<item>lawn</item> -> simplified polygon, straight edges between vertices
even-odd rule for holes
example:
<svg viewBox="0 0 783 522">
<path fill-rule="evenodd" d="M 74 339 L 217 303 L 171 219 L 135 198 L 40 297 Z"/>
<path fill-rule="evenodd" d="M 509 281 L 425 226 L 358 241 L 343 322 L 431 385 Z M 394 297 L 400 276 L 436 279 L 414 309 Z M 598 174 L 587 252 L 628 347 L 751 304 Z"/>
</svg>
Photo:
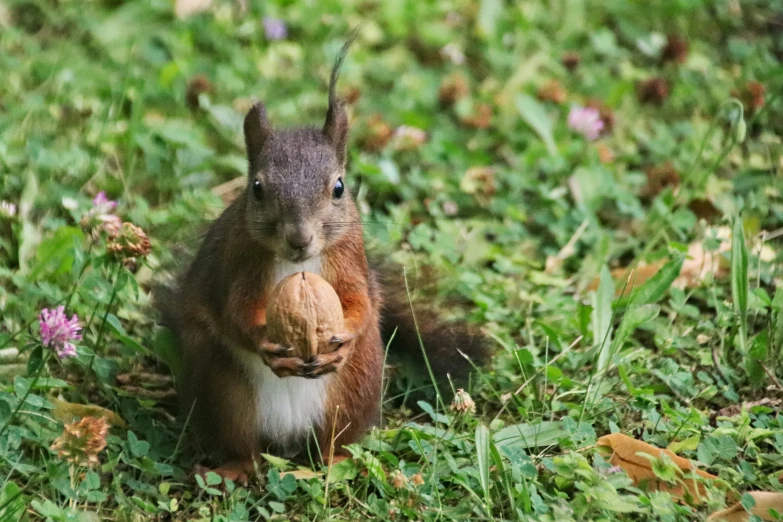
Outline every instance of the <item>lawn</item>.
<svg viewBox="0 0 783 522">
<path fill-rule="evenodd" d="M 765 0 L 572 0 L 294 1 L 162 0 L 0 0 L 0 520 L 541 520 L 699 520 L 740 502 L 731 520 L 783 520 L 783 479 L 783 269 L 783 6 Z M 346 61 L 337 91 L 346 99 L 352 124 L 347 181 L 361 211 L 367 249 L 398 261 L 411 274 L 436 274 L 438 304 L 446 317 L 482 328 L 492 343 L 493 358 L 460 393 L 449 386 L 435 387 L 391 364 L 384 381 L 384 425 L 350 448 L 353 458 L 329 467 L 307 467 L 266 455 L 248 486 L 190 474 L 201 459 L 189 437 L 187 412 L 178 412 L 174 379 L 181 360 L 169 332 L 159 326 L 149 298 L 154 283 L 182 266 L 248 173 L 241 122 L 254 101 L 262 99 L 275 126 L 323 123 L 330 66 L 346 35 L 360 23 L 364 26 Z"/>
</svg>

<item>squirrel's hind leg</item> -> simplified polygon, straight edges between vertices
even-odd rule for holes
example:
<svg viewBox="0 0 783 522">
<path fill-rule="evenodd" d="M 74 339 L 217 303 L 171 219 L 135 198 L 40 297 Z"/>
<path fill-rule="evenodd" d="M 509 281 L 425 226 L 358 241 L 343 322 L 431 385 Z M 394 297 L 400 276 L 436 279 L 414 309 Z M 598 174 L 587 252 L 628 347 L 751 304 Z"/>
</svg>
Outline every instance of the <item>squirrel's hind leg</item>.
<svg viewBox="0 0 783 522">
<path fill-rule="evenodd" d="M 356 345 L 341 368 L 333 374 L 334 381 L 329 389 L 324 421 L 318 431 L 318 444 L 323 462 L 327 462 L 331 454 L 337 457 L 351 455 L 343 446 L 357 442 L 373 427 L 380 424 L 381 398 L 382 394 L 383 354 L 381 346 L 380 334 L 376 327 L 371 327 L 365 334 L 355 341 Z"/>
<path fill-rule="evenodd" d="M 185 367 L 187 371 L 183 372 L 183 390 L 185 394 L 185 412 L 192 410 L 192 422 L 200 447 L 207 453 L 216 457 L 221 463 L 234 462 L 250 462 L 252 470 L 252 459 L 261 449 L 260 427 L 255 389 L 240 368 L 234 363 L 228 350 L 208 335 L 184 343 Z"/>
</svg>

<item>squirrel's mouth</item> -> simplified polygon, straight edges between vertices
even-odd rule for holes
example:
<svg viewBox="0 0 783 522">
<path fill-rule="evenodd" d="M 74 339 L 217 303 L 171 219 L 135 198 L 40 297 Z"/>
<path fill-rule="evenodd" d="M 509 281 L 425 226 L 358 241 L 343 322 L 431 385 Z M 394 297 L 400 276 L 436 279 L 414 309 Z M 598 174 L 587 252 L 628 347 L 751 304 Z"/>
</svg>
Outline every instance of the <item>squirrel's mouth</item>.
<svg viewBox="0 0 783 522">
<path fill-rule="evenodd" d="M 315 251 L 311 251 L 311 249 L 305 249 L 301 250 L 298 249 L 294 250 L 288 250 L 285 255 L 288 261 L 295 263 L 301 263 L 306 261 L 316 256 L 319 253 Z"/>
</svg>

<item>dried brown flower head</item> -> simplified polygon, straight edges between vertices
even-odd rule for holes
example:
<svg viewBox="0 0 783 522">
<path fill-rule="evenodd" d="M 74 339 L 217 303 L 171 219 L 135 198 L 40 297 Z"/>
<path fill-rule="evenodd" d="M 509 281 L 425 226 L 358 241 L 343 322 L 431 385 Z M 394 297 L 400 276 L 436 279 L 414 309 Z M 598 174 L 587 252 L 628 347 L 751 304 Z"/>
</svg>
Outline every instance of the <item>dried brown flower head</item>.
<svg viewBox="0 0 783 522">
<path fill-rule="evenodd" d="M 203 93 L 209 93 L 213 92 L 214 88 L 212 84 L 204 74 L 197 74 L 188 81 L 186 96 L 186 103 L 189 108 L 194 109 L 199 109 L 199 95 Z"/>
<path fill-rule="evenodd" d="M 644 199 L 651 199 L 658 195 L 663 190 L 668 187 L 675 187 L 679 185 L 680 181 L 680 177 L 678 173 L 669 161 L 661 165 L 652 166 L 645 169 L 645 174 L 647 178 L 647 182 L 641 191 L 640 196 Z"/>
<path fill-rule="evenodd" d="M 413 485 L 418 487 L 419 486 L 423 485 L 425 482 L 421 474 L 422 473 L 416 473 L 410 477 L 410 480 Z"/>
<path fill-rule="evenodd" d="M 563 55 L 561 60 L 563 65 L 570 72 L 574 72 L 579 65 L 581 60 L 580 54 L 574 52 L 568 52 Z"/>
<path fill-rule="evenodd" d="M 131 223 L 124 222 L 120 229 L 111 235 L 107 243 L 107 251 L 119 259 L 135 258 L 139 257 L 144 258 L 148 256 L 151 250 L 151 244 L 144 231 Z"/>
<path fill-rule="evenodd" d="M 685 63 L 689 49 L 689 44 L 687 40 L 679 36 L 671 34 L 667 36 L 667 42 L 662 51 L 661 58 L 664 62 L 670 61 L 678 63 Z"/>
<path fill-rule="evenodd" d="M 93 417 L 87 416 L 76 422 L 65 424 L 62 435 L 56 438 L 51 448 L 62 460 L 74 465 L 91 467 L 99 463 L 98 455 L 106 446 L 106 438 L 109 427 L 108 421 L 102 417 Z"/>
<path fill-rule="evenodd" d="M 615 156 L 613 151 L 610 147 L 603 143 L 596 143 L 595 147 L 597 151 L 600 162 L 604 164 L 608 164 L 612 162 Z"/>
<path fill-rule="evenodd" d="M 602 129 L 602 134 L 608 134 L 612 132 L 615 122 L 615 115 L 612 109 L 601 100 L 593 98 L 593 99 L 588 100 L 585 106 L 597 110 L 600 118 L 604 125 Z"/>
<path fill-rule="evenodd" d="M 484 129 L 489 127 L 491 123 L 493 113 L 492 108 L 489 104 L 481 103 L 474 107 L 474 109 L 472 113 L 460 118 L 461 122 L 467 126 L 480 129 Z"/>
<path fill-rule="evenodd" d="M 660 105 L 669 96 L 670 88 L 668 81 L 661 77 L 654 77 L 637 83 L 636 87 L 637 97 L 640 102 Z"/>
<path fill-rule="evenodd" d="M 689 202 L 688 207 L 699 219 L 703 219 L 709 222 L 713 222 L 722 217 L 721 211 L 708 199 L 694 199 Z"/>
<path fill-rule="evenodd" d="M 551 79 L 540 87 L 537 93 L 538 100 L 547 101 L 551 101 L 560 104 L 566 101 L 567 97 L 567 92 L 557 79 Z"/>
<path fill-rule="evenodd" d="M 360 88 L 354 85 L 347 86 L 342 92 L 341 95 L 342 98 L 347 104 L 352 105 L 354 104 L 361 98 L 362 92 Z"/>
<path fill-rule="evenodd" d="M 741 88 L 742 89 L 732 91 L 732 95 L 740 100 L 744 107 L 745 112 L 750 115 L 765 105 L 765 88 L 763 84 L 755 81 L 751 81 Z"/>
<path fill-rule="evenodd" d="M 364 131 L 359 139 L 359 144 L 361 148 L 373 152 L 383 149 L 392 137 L 393 131 L 391 127 L 383 118 L 380 114 L 374 114 L 368 118 Z"/>
<path fill-rule="evenodd" d="M 443 106 L 449 106 L 466 97 L 470 91 L 470 87 L 468 82 L 464 75 L 457 73 L 453 73 L 443 79 L 440 85 L 438 95 L 440 104 Z"/>
<path fill-rule="evenodd" d="M 477 201 L 482 205 L 487 205 L 495 194 L 497 190 L 495 182 L 495 172 L 492 167 L 484 166 L 476 166 L 468 169 L 463 176 L 460 185 L 461 190 L 468 194 L 473 194 Z"/>
<path fill-rule="evenodd" d="M 476 407 L 475 403 L 468 393 L 461 389 L 458 389 L 450 406 L 450 409 L 459 413 L 468 414 L 474 414 L 476 411 Z"/>
<path fill-rule="evenodd" d="M 408 478 L 402 471 L 398 470 L 394 470 L 390 475 L 390 479 L 392 486 L 396 489 L 403 489 L 407 486 L 408 482 Z"/>
<path fill-rule="evenodd" d="M 394 144 L 396 149 L 402 151 L 409 151 L 418 149 L 426 142 L 428 138 L 427 134 L 424 130 L 417 127 L 404 125 L 399 127 L 393 132 Z"/>
</svg>

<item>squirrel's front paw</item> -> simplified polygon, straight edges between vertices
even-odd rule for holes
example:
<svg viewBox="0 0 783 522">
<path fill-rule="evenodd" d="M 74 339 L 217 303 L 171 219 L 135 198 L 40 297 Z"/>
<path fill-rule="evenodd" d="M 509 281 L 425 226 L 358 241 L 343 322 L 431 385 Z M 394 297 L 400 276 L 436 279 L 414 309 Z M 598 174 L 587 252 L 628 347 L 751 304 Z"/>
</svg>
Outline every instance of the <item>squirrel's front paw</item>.
<svg viewBox="0 0 783 522">
<path fill-rule="evenodd" d="M 265 364 L 279 377 L 284 377 L 297 375 L 301 375 L 301 371 L 300 366 L 305 362 L 297 357 L 289 357 L 295 351 L 290 347 L 266 341 L 260 344 L 258 350 Z"/>
<path fill-rule="evenodd" d="M 324 375 L 338 371 L 344 364 L 352 348 L 352 343 L 343 344 L 336 350 L 330 353 L 320 354 L 316 355 L 311 362 L 305 363 L 301 366 L 301 371 L 300 375 L 304 377 L 313 379 L 318 378 Z"/>
<path fill-rule="evenodd" d="M 333 349 L 339 349 L 343 345 L 355 339 L 356 335 L 351 332 L 342 332 L 332 336 L 329 342 Z"/>
</svg>

